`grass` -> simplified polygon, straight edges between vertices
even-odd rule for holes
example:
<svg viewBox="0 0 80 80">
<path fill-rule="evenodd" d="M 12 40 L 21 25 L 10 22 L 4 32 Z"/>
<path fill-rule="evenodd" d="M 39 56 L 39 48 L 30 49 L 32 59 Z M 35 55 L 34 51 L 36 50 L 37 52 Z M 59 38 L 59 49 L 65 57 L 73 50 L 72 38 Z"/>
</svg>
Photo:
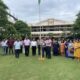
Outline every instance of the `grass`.
<svg viewBox="0 0 80 80">
<path fill-rule="evenodd" d="M 38 56 L 32 57 L 30 54 L 30 57 L 26 57 L 22 54 L 21 54 L 19 59 L 17 59 L 12 55 L 4 56 L 0 55 L 0 80 L 80 80 L 80 62 L 76 61 L 78 60 L 67 59 L 63 57 L 52 57 L 52 59 L 50 60 L 46 59 L 43 61 L 38 60 Z M 1 55 L 2 53 L 2 51 L 0 51 Z"/>
</svg>

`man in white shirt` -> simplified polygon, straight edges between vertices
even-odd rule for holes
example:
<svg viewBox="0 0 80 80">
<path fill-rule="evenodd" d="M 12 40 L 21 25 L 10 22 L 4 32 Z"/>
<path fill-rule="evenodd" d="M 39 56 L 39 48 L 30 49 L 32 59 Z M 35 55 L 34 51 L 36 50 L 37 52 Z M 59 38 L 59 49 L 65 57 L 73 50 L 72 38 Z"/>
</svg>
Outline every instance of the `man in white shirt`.
<svg viewBox="0 0 80 80">
<path fill-rule="evenodd" d="M 30 40 L 27 38 L 25 38 L 25 40 L 23 42 L 25 50 L 25 56 L 29 56 L 30 46 Z"/>
<path fill-rule="evenodd" d="M 31 42 L 32 51 L 32 55 L 35 56 L 36 54 L 37 42 L 34 38 Z"/>
<path fill-rule="evenodd" d="M 18 40 L 17 39 L 14 43 L 15 55 L 16 58 L 19 58 L 20 50 L 21 46 L 21 42 Z"/>
</svg>

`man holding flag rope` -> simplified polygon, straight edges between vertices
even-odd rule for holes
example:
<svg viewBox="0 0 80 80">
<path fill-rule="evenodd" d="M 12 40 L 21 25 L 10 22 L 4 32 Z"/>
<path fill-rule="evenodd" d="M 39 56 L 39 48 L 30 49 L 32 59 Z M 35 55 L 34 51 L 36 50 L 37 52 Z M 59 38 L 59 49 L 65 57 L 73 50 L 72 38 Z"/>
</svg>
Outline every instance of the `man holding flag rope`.
<svg viewBox="0 0 80 80">
<path fill-rule="evenodd" d="M 41 15 L 40 8 L 41 0 L 38 0 L 39 10 L 39 23 L 40 21 Z M 40 34 L 39 39 L 40 37 L 40 43 L 42 41 L 41 38 L 41 24 L 40 26 Z M 40 60 L 44 60 L 43 56 L 42 58 L 42 53 L 41 51 L 41 55 L 39 59 Z"/>
</svg>

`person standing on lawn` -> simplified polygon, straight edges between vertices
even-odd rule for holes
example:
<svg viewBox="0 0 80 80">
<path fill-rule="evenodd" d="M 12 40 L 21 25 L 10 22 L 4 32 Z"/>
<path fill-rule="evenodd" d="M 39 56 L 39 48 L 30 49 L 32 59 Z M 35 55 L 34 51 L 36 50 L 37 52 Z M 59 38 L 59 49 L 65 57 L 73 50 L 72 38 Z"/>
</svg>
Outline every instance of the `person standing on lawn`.
<svg viewBox="0 0 80 80">
<path fill-rule="evenodd" d="M 68 44 L 68 57 L 70 58 L 74 58 L 74 50 L 73 41 L 70 40 Z"/>
<path fill-rule="evenodd" d="M 3 49 L 4 55 L 7 55 L 8 51 L 8 49 L 7 40 L 5 38 L 1 43 L 1 45 Z"/>
<path fill-rule="evenodd" d="M 60 44 L 60 50 L 61 56 L 64 56 L 65 54 L 65 44 L 63 39 Z"/>
<path fill-rule="evenodd" d="M 32 52 L 32 56 L 35 56 L 36 54 L 37 42 L 34 38 L 31 42 Z"/>
<path fill-rule="evenodd" d="M 20 51 L 21 47 L 21 43 L 19 39 L 17 39 L 14 43 L 15 57 L 18 58 L 19 58 Z"/>
<path fill-rule="evenodd" d="M 78 39 L 74 41 L 74 56 L 79 62 L 80 60 L 80 41 Z"/>
<path fill-rule="evenodd" d="M 51 59 L 51 53 L 52 41 L 48 36 L 45 41 L 46 49 L 46 58 Z"/>
<path fill-rule="evenodd" d="M 14 42 L 15 40 L 10 37 L 7 42 L 7 43 L 9 50 L 9 54 L 11 54 L 12 53 L 13 55 L 13 50 Z"/>
<path fill-rule="evenodd" d="M 46 38 L 44 36 L 41 41 L 41 47 L 42 53 L 41 57 L 44 58 L 46 50 L 46 46 L 45 42 Z"/>
<path fill-rule="evenodd" d="M 69 40 L 66 40 L 65 43 L 65 57 L 68 58 L 68 50 Z"/>
<path fill-rule="evenodd" d="M 52 43 L 53 53 L 54 56 L 58 56 L 59 54 L 59 44 L 57 40 L 54 40 L 53 45 Z"/>
<path fill-rule="evenodd" d="M 38 52 L 39 57 L 41 54 L 41 40 L 40 38 L 37 40 Z"/>
<path fill-rule="evenodd" d="M 25 56 L 29 56 L 30 48 L 30 43 L 31 43 L 30 39 L 26 37 L 23 42 L 25 51 Z"/>
</svg>

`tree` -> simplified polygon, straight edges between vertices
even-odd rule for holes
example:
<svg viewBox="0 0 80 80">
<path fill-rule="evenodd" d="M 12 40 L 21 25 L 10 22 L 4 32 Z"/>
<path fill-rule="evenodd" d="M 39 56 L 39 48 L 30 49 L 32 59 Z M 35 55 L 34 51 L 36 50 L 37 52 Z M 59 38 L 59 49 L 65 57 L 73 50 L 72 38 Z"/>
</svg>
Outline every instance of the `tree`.
<svg viewBox="0 0 80 80">
<path fill-rule="evenodd" d="M 12 26 L 12 22 L 11 24 L 8 20 L 8 11 L 7 13 L 8 8 L 4 3 L 2 0 L 0 0 L 0 29 L 1 27 L 0 32 L 0 37 L 4 38 L 9 36 L 8 35 L 12 34 L 10 33 L 14 31 L 14 30 Z M 12 29 L 12 30 L 11 31 L 11 29 Z"/>
<path fill-rule="evenodd" d="M 15 28 L 13 24 L 7 24 L 7 26 L 5 27 L 7 27 L 6 31 L 8 35 L 12 35 L 17 34 L 17 30 Z"/>
<path fill-rule="evenodd" d="M 7 11 L 8 7 L 4 4 L 2 0 L 0 0 L 0 38 L 3 38 L 5 34 L 6 37 L 5 32 L 6 25 L 8 22 L 8 18 L 6 12 L 7 14 Z"/>
<path fill-rule="evenodd" d="M 31 30 L 29 26 L 24 22 L 20 20 L 17 20 L 14 25 L 14 26 L 19 33 L 20 34 L 23 36 L 26 35 L 29 37 L 31 36 Z"/>
<path fill-rule="evenodd" d="M 53 37 L 55 35 L 52 33 L 48 33 L 49 38 L 50 37 Z"/>
<path fill-rule="evenodd" d="M 75 21 L 73 31 L 74 36 L 76 36 L 80 37 L 79 34 L 80 36 L 80 11 L 77 15 L 77 19 Z"/>
<path fill-rule="evenodd" d="M 8 6 L 7 8 L 6 4 L 3 4 L 5 3 L 1 0 L 0 1 L 0 38 L 10 37 L 8 36 L 15 34 L 16 34 L 16 30 L 13 24 L 13 22 L 12 24 L 9 20 L 8 22 L 8 16 L 12 17 L 14 20 L 18 20 L 16 18 L 9 13 L 8 13 L 7 9 L 8 11 Z"/>
<path fill-rule="evenodd" d="M 5 27 L 8 21 L 7 12 L 8 7 L 4 4 L 2 0 L 0 0 L 0 27 Z"/>
<path fill-rule="evenodd" d="M 17 19 L 13 16 L 10 14 L 9 14 L 7 10 L 8 10 L 8 8 L 4 3 L 2 0 L 0 0 L 0 37 L 4 38 L 2 37 L 6 38 L 4 37 L 9 37 L 11 35 L 16 35 L 16 36 L 20 35 L 18 36 L 22 35 L 26 35 L 30 37 L 31 33 L 30 27 L 25 23 L 24 22 Z M 9 21 L 8 20 L 8 16 L 12 17 L 15 21 L 16 20 L 15 24 L 14 24 Z"/>
</svg>

